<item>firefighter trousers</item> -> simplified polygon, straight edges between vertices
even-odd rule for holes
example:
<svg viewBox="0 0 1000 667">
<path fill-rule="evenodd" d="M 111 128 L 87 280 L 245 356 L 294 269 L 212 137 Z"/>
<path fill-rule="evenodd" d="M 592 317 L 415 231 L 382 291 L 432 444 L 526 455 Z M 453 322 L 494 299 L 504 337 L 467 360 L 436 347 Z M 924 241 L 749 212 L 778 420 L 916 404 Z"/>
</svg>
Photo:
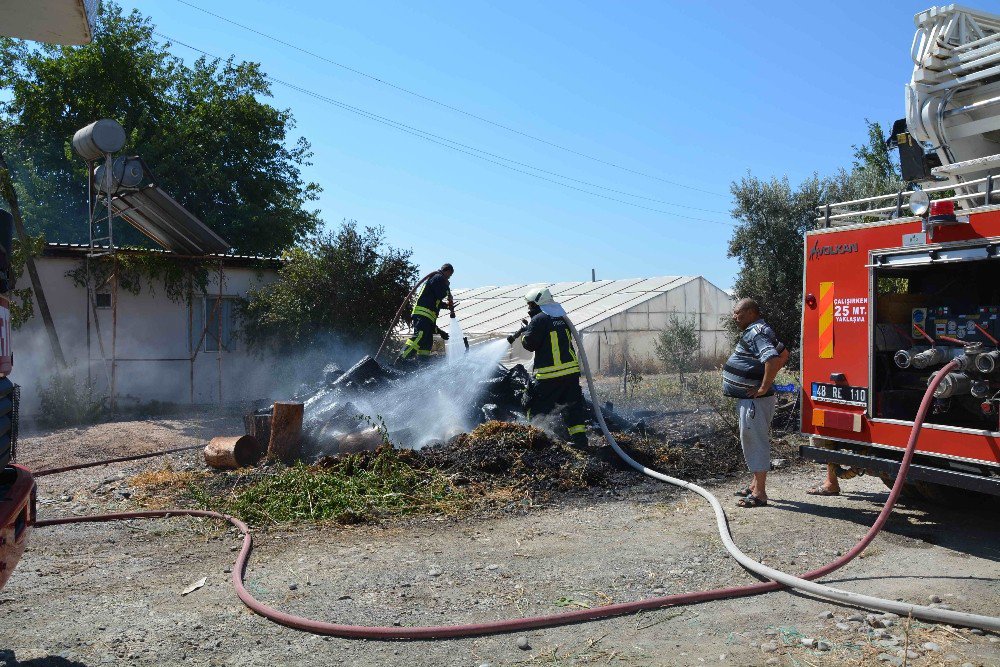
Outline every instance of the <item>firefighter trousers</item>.
<svg viewBox="0 0 1000 667">
<path fill-rule="evenodd" d="M 530 420 L 533 416 L 557 413 L 561 416 L 573 443 L 587 445 L 586 428 L 587 414 L 581 387 L 579 373 L 551 379 L 533 380 L 527 392 L 526 415 Z"/>
<path fill-rule="evenodd" d="M 413 335 L 404 343 L 404 348 L 397 361 L 424 361 L 432 354 L 433 338 L 436 331 L 436 324 L 429 319 L 420 315 L 413 315 L 412 320 Z"/>
</svg>

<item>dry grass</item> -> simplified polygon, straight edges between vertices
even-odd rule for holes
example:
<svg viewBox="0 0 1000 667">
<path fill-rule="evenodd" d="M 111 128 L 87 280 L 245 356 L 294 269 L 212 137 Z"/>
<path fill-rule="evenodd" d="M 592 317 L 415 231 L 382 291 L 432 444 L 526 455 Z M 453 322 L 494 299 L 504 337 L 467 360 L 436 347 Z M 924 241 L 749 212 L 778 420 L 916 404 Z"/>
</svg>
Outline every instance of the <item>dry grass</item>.
<svg viewBox="0 0 1000 667">
<path fill-rule="evenodd" d="M 131 479 L 129 483 L 136 492 L 136 500 L 146 507 L 157 509 L 167 508 L 176 506 L 179 501 L 189 497 L 191 487 L 205 481 L 210 475 L 206 472 L 175 471 L 168 462 L 161 469 L 142 472 Z"/>
</svg>

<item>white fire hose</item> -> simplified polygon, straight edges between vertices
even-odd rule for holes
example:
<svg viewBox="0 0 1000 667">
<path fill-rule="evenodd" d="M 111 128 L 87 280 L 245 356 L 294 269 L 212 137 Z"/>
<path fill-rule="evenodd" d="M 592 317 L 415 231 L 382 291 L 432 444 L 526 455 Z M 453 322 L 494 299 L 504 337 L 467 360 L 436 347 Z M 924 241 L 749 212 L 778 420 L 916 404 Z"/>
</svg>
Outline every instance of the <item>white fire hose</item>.
<svg viewBox="0 0 1000 667">
<path fill-rule="evenodd" d="M 725 513 L 719 500 L 711 493 L 699 485 L 666 475 L 646 467 L 634 460 L 620 447 L 607 427 L 601 409 L 581 336 L 569 318 L 564 316 L 575 340 L 594 408 L 595 416 L 607 440 L 618 456 L 634 469 L 652 478 L 693 491 L 708 501 L 715 513 L 719 534 L 726 549 L 744 568 L 783 585 L 820 597 L 874 610 L 931 621 L 996 631 L 1000 631 L 1000 618 L 890 600 L 844 590 L 806 580 L 767 566 L 752 559 L 739 549 L 733 541 Z M 904 483 L 901 474 L 896 484 Z M 946 376 L 947 366 L 940 375 Z"/>
</svg>

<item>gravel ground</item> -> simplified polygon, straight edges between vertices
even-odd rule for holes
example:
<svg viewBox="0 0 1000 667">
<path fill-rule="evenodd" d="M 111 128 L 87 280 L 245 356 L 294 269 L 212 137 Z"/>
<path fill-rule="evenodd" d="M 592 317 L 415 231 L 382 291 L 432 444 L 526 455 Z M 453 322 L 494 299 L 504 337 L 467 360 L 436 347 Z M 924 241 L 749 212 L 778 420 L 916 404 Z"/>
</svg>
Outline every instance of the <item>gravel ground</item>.
<svg viewBox="0 0 1000 667">
<path fill-rule="evenodd" d="M 232 592 L 229 572 L 238 542 L 234 533 L 207 521 L 173 519 L 46 528 L 33 531 L 27 553 L 0 597 L 0 665 L 201 664 L 211 665 L 334 664 L 359 665 L 705 665 L 894 665 L 926 665 L 1000 665 L 1000 637 L 892 618 L 867 618 L 863 611 L 785 592 L 511 635 L 428 642 L 373 642 L 318 637 L 283 628 L 250 613 Z M 708 505 L 694 495 L 638 478 L 631 488 L 558 496 L 544 506 L 523 505 L 495 518 L 470 520 L 436 517 L 384 526 L 284 528 L 259 533 L 247 577 L 251 592 L 273 607 L 322 619 L 363 624 L 421 624 L 460 623 L 555 612 L 670 593 L 751 583 L 753 579 L 723 554 Z M 861 558 L 826 580 L 839 586 L 886 597 L 927 603 L 932 595 L 956 609 L 995 615 L 1000 613 L 1000 531 L 992 508 L 957 511 L 907 504 L 892 517 L 887 530 Z M 729 511 L 735 539 L 748 553 L 786 571 L 807 571 L 849 549 L 872 521 L 887 493 L 880 481 L 865 477 L 845 482 L 845 496 L 819 499 L 803 493 L 820 468 L 805 464 L 775 472 L 769 488 L 772 507 Z M 209 436 L 241 429 L 234 418 L 119 423 L 33 435 L 22 440 L 21 461 L 33 469 L 202 442 Z M 126 479 L 141 471 L 162 467 L 162 460 L 152 459 L 39 479 L 39 511 L 42 518 L 131 508 Z M 707 484 L 729 508 L 739 479 Z M 173 467 L 199 466 L 196 452 L 170 456 Z M 204 577 L 206 584 L 185 596 L 181 592 Z"/>
</svg>

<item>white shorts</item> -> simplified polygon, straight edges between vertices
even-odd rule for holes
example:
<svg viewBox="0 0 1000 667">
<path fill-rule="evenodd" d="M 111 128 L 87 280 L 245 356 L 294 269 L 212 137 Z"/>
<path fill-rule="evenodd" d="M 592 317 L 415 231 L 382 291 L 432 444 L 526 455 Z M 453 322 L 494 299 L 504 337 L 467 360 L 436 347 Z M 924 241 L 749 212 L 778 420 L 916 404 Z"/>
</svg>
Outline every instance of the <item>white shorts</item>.
<svg viewBox="0 0 1000 667">
<path fill-rule="evenodd" d="M 749 399 L 739 399 L 739 420 L 741 445 L 743 450 L 746 463 L 751 473 L 770 471 L 770 427 L 776 404 L 776 396 L 772 396 Z"/>
</svg>

